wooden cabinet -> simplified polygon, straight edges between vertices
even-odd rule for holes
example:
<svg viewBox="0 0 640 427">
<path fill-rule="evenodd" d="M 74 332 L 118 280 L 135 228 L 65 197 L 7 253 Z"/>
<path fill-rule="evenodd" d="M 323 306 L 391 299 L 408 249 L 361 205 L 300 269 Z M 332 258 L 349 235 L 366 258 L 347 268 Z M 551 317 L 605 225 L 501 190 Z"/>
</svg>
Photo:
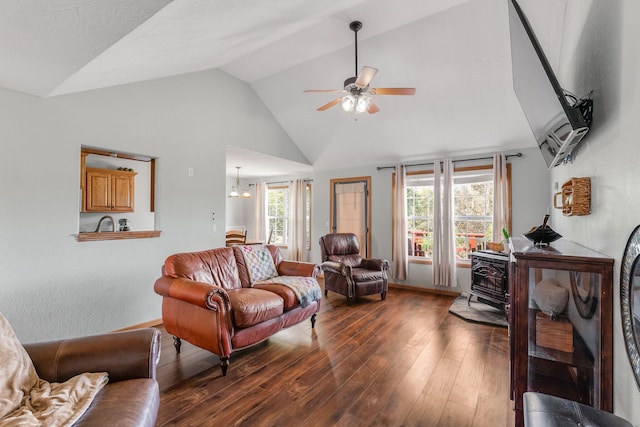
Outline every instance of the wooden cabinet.
<svg viewBox="0 0 640 427">
<path fill-rule="evenodd" d="M 613 352 L 612 339 L 612 305 L 613 259 L 564 239 L 559 240 L 546 247 L 537 247 L 524 238 L 511 238 L 510 245 L 511 250 L 509 282 L 509 333 L 511 364 L 511 396 L 515 403 L 516 426 L 524 426 L 522 398 L 525 391 L 536 391 L 561 397 L 611 412 L 613 408 L 612 359 Z"/>
<path fill-rule="evenodd" d="M 137 172 L 91 168 L 87 167 L 85 184 L 84 201 L 85 212 L 134 212 L 134 178 Z"/>
</svg>

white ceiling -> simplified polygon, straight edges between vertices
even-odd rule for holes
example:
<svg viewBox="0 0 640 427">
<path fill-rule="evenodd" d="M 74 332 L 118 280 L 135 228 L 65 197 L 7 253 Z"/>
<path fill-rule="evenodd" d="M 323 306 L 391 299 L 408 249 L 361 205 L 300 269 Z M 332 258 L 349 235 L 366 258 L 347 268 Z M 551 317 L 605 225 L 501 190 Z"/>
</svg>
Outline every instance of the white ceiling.
<svg viewBox="0 0 640 427">
<path fill-rule="evenodd" d="M 54 96 L 218 67 L 250 85 L 313 166 L 320 169 L 347 167 L 357 158 L 359 164 L 387 164 L 403 161 L 536 146 L 512 89 L 507 10 L 507 0 L 339 0 L 308 1 L 290 0 L 0 0 L 0 86 L 38 96 Z M 358 66 L 368 65 L 380 69 L 372 83 L 372 87 L 416 87 L 416 96 L 375 96 L 375 101 L 382 111 L 374 115 L 347 115 L 338 106 L 321 113 L 314 110 L 334 98 L 335 94 L 302 93 L 306 89 L 341 89 L 345 79 L 354 75 L 354 36 L 348 25 L 358 19 L 365 25 L 358 35 Z M 253 155 L 245 150 L 230 150 L 227 165 L 231 175 L 235 175 L 235 166 L 242 166 L 243 176 L 256 176 L 260 173 L 282 175 L 311 168 L 285 160 L 277 165 L 285 169 L 276 174 L 265 169 L 265 155 Z M 539 36 L 562 34 L 563 19 L 541 20 Z M 564 14 L 564 1 L 547 0 L 536 10 L 555 8 Z M 560 41 L 542 40 L 553 59 L 560 50 Z"/>
</svg>

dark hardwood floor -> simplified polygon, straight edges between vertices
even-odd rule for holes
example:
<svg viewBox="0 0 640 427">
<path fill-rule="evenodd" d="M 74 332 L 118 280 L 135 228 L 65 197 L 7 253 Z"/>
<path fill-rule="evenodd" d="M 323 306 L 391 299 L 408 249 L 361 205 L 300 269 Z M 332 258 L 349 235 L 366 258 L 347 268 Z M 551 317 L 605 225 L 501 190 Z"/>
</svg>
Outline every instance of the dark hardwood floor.
<svg viewBox="0 0 640 427">
<path fill-rule="evenodd" d="M 221 377 L 218 357 L 183 341 L 181 354 L 176 354 L 171 336 L 162 329 L 162 351 L 158 370 L 161 398 L 157 426 L 200 426 L 394 426 L 513 427 L 512 405 L 509 398 L 507 329 L 467 322 L 447 312 L 454 298 L 400 289 L 390 289 L 386 301 L 380 301 L 379 296 L 363 297 L 349 307 L 344 297 L 330 292 L 328 298 L 324 298 L 315 329 L 307 321 L 283 331 L 255 347 L 232 354 L 227 376 Z"/>
</svg>

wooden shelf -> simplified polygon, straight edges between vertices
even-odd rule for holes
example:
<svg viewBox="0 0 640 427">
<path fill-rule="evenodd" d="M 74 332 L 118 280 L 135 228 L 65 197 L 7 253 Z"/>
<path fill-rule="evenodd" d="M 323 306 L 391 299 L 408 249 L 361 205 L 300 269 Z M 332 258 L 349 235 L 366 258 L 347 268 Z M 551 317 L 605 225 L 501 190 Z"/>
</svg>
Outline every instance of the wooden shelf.
<svg viewBox="0 0 640 427">
<path fill-rule="evenodd" d="M 77 242 L 112 240 L 134 239 L 151 238 L 156 238 L 160 236 L 161 232 L 160 230 L 146 230 L 142 231 L 135 231 L 113 232 L 85 232 L 77 234 Z"/>
</svg>

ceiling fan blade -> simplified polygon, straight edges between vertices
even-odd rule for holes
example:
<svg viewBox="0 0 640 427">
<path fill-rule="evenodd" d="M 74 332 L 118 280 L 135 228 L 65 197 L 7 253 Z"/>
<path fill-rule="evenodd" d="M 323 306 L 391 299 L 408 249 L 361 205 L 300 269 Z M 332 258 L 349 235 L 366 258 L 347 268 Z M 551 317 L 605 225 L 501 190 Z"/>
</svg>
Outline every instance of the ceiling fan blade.
<svg viewBox="0 0 640 427">
<path fill-rule="evenodd" d="M 368 111 L 369 114 L 373 114 L 379 112 L 380 110 L 378 106 L 375 103 L 371 102 L 369 107 L 367 111 Z"/>
<path fill-rule="evenodd" d="M 304 90 L 304 92 L 320 92 L 324 93 L 326 92 L 335 93 L 342 92 L 345 90 L 343 89 L 337 89 L 333 90 L 334 89 L 330 90 Z"/>
<path fill-rule="evenodd" d="M 413 88 L 372 88 L 369 92 L 373 95 L 415 95 L 417 89 Z"/>
<path fill-rule="evenodd" d="M 358 75 L 356 80 L 354 84 L 359 88 L 366 88 L 369 84 L 378 71 L 377 69 L 372 67 L 364 66 Z"/>
<path fill-rule="evenodd" d="M 322 111 L 326 110 L 331 107 L 339 103 L 341 99 L 342 98 L 337 98 L 332 101 L 318 108 L 317 111 Z"/>
</svg>

